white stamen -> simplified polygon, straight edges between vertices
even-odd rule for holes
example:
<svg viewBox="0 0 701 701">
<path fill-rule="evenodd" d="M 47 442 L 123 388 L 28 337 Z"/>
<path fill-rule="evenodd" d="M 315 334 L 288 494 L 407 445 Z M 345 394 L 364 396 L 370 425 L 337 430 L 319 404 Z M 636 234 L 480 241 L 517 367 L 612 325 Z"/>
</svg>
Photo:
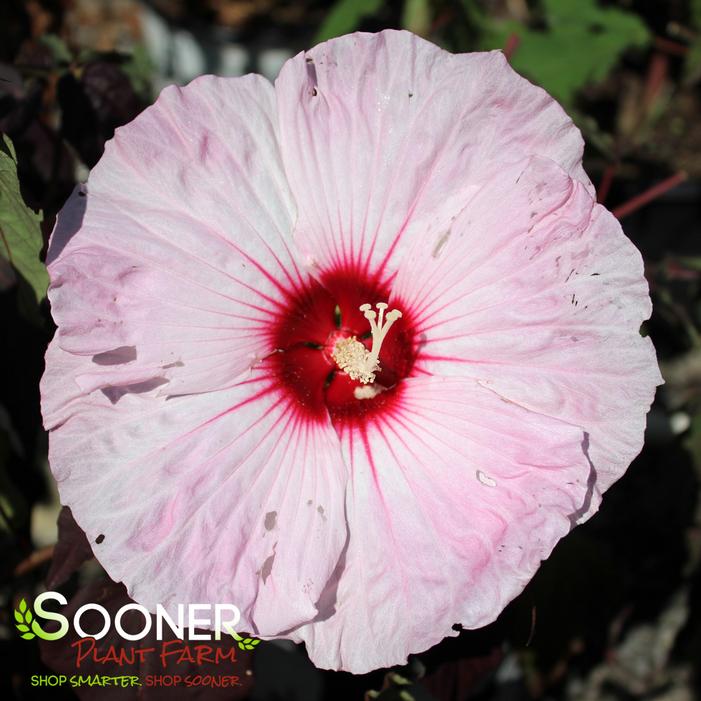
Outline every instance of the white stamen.
<svg viewBox="0 0 701 701">
<path fill-rule="evenodd" d="M 372 347 L 370 351 L 355 337 L 346 338 L 337 342 L 331 354 L 341 370 L 345 370 L 351 378 L 364 384 L 370 384 L 374 382 L 376 373 L 381 369 L 378 360 L 382 344 L 392 324 L 403 315 L 400 310 L 385 311 L 389 306 L 382 302 L 376 304 L 377 312 L 373 311 L 370 304 L 364 304 L 359 307 L 370 324 L 372 339 Z"/>
<path fill-rule="evenodd" d="M 354 397 L 357 399 L 371 399 L 377 396 L 387 389 L 380 384 L 368 384 L 366 385 L 358 386 L 354 388 Z"/>
</svg>

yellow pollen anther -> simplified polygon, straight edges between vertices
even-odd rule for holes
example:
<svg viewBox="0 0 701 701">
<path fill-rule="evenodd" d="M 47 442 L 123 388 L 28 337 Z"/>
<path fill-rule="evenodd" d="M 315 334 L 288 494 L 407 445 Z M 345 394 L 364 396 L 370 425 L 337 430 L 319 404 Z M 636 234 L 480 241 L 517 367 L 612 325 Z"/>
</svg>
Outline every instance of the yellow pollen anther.
<svg viewBox="0 0 701 701">
<path fill-rule="evenodd" d="M 378 360 L 381 347 L 389 329 L 396 320 L 402 317 L 402 313 L 398 310 L 392 310 L 384 314 L 388 307 L 387 303 L 376 303 L 377 312 L 375 312 L 370 304 L 364 304 L 359 307 L 370 323 L 372 338 L 372 347 L 370 351 L 354 336 L 340 340 L 335 344 L 332 355 L 340 369 L 346 372 L 351 378 L 364 384 L 370 384 L 374 382 L 376 374 L 381 369 Z"/>
</svg>

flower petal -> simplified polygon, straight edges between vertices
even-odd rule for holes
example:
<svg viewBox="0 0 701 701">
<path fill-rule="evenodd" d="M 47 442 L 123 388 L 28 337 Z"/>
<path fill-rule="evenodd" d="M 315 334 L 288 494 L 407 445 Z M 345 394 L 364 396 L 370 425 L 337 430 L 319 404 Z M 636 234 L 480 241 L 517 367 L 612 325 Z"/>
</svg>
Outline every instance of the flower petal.
<svg viewBox="0 0 701 701">
<path fill-rule="evenodd" d="M 341 575 L 325 594 L 326 614 L 295 633 L 306 642 L 312 661 L 320 667 L 340 668 L 356 673 L 404 662 L 408 654 L 421 651 L 454 633 L 450 628 L 458 622 L 471 629 L 491 623 L 511 599 L 519 593 L 560 538 L 570 530 L 573 517 L 588 501 L 596 498 L 591 489 L 591 468 L 583 449 L 583 430 L 505 401 L 471 379 L 424 377 L 406 380 L 400 408 L 393 416 L 345 439 L 344 450 L 352 470 L 347 509 L 351 535 Z"/>
<path fill-rule="evenodd" d="M 282 169 L 277 138 L 277 119 L 273 87 L 264 79 L 256 76 L 227 80 L 205 75 L 184 88 L 166 87 L 155 104 L 118 132 L 93 170 L 87 186 L 76 190 L 59 217 L 48 251 L 52 312 L 59 328 L 58 343 L 69 352 L 96 357 L 79 380 L 85 390 L 152 380 L 168 382 L 168 394 L 207 391 L 225 386 L 271 348 L 265 330 L 280 309 L 281 289 L 293 287 L 299 278 L 287 245 L 295 210 Z"/>
<path fill-rule="evenodd" d="M 505 170 L 479 189 L 450 227 L 429 240 L 415 243 L 398 275 L 392 292 L 412 310 L 423 343 L 418 363 L 431 373 L 474 377 L 503 396 L 530 409 L 583 427 L 590 437 L 590 456 L 598 473 L 597 486 L 602 492 L 621 475 L 642 446 L 645 417 L 661 379 L 651 341 L 639 335 L 640 324 L 650 315 L 650 301 L 640 254 L 623 233 L 614 217 L 595 202 L 585 188 L 550 161 L 534 158 Z"/>
<path fill-rule="evenodd" d="M 372 273 L 382 269 L 391 257 L 394 262 L 412 236 L 422 236 L 427 226 L 446 224 L 461 208 L 475 185 L 497 174 L 503 166 L 535 153 L 554 159 L 591 190 L 591 184 L 580 164 L 583 145 L 580 133 L 553 98 L 512 71 L 501 52 L 452 55 L 409 33 L 388 30 L 377 34 L 353 34 L 326 42 L 286 62 L 276 83 L 284 164 L 300 212 L 295 231 L 296 241 L 309 259 L 324 268 L 350 261 L 369 266 Z"/>
<path fill-rule="evenodd" d="M 68 354 L 53 341 L 48 352 L 48 368 L 41 388 L 46 397 L 71 394 L 72 400 L 45 408 L 45 421 L 50 433 L 50 461 L 63 503 L 70 505 L 76 520 L 85 531 L 100 562 L 115 581 L 124 581 L 133 599 L 153 609 L 156 604 L 230 602 L 242 609 L 242 629 L 272 636 L 316 616 L 316 602 L 336 566 L 346 540 L 344 493 L 347 476 L 337 437 L 330 423 L 308 426 L 295 420 L 293 408 L 256 376 L 227 390 L 183 397 L 158 397 L 152 392 L 124 394 L 114 405 L 100 390 L 87 396 L 67 379 L 80 373 L 80 364 L 90 364 L 89 358 Z"/>
</svg>

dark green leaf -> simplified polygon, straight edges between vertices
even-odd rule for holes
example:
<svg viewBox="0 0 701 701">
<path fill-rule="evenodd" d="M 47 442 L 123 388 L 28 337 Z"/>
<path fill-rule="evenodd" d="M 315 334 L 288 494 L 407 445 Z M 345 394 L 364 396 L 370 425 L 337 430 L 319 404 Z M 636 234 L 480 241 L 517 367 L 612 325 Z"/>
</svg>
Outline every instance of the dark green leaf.
<svg viewBox="0 0 701 701">
<path fill-rule="evenodd" d="M 690 14 L 690 20 L 695 29 L 701 30 L 701 0 L 690 0 L 689 6 Z"/>
<path fill-rule="evenodd" d="M 39 258 L 43 242 L 40 226 L 42 215 L 35 213 L 26 206 L 21 196 L 17 176 L 17 162 L 13 144 L 5 135 L 0 145 L 0 252 L 13 266 L 22 277 L 31 285 L 36 301 L 40 302 L 45 296 L 48 283 L 48 275 L 45 267 Z"/>
<path fill-rule="evenodd" d="M 701 79 L 701 35 L 695 39 L 686 55 L 684 70 L 684 83 L 688 85 L 693 85 Z"/>
<path fill-rule="evenodd" d="M 70 51 L 64 41 L 58 36 L 54 34 L 46 34 L 41 37 L 40 41 L 49 48 L 53 56 L 55 64 L 69 64 L 72 60 L 72 56 Z"/>
<path fill-rule="evenodd" d="M 315 38 L 316 43 L 324 41 L 354 31 L 363 19 L 378 12 L 383 4 L 380 0 L 338 0 L 330 11 L 319 29 Z"/>
<path fill-rule="evenodd" d="M 428 35 L 431 26 L 432 18 L 432 12 L 429 0 L 405 0 L 402 16 L 402 27 L 416 34 L 423 36 Z"/>
<path fill-rule="evenodd" d="M 152 78 L 154 70 L 153 64 L 144 45 L 136 45 L 129 58 L 122 66 L 122 70 L 128 77 L 136 93 L 145 98 L 152 99 L 151 95 L 152 89 Z"/>
<path fill-rule="evenodd" d="M 483 20 L 481 47 L 485 49 L 503 48 L 510 35 L 517 34 L 520 42 L 511 60 L 513 67 L 542 86 L 556 98 L 565 104 L 571 103 L 576 92 L 586 84 L 599 82 L 607 76 L 625 50 L 630 47 L 644 47 L 650 39 L 648 28 L 637 15 L 612 7 L 603 7 L 595 0 L 542 0 L 547 26 L 547 30 L 534 30 L 514 21 Z"/>
</svg>

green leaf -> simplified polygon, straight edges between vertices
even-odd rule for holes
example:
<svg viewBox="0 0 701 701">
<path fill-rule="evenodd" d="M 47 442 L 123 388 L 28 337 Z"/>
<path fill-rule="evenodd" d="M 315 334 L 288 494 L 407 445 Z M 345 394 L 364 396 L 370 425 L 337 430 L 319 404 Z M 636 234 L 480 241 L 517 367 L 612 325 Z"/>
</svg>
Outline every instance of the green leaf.
<svg viewBox="0 0 701 701">
<path fill-rule="evenodd" d="M 70 64 L 73 58 L 71 53 L 64 41 L 58 36 L 54 34 L 45 34 L 39 40 L 50 49 L 53 56 L 54 61 L 56 65 L 65 64 Z"/>
<path fill-rule="evenodd" d="M 686 85 L 693 85 L 701 79 L 701 37 L 697 37 L 690 47 L 686 55 L 683 80 Z"/>
<path fill-rule="evenodd" d="M 28 607 L 24 598 L 23 597 L 20 601 L 19 606 L 19 610 L 21 613 L 25 613 Z"/>
<path fill-rule="evenodd" d="M 154 67 L 147 50 L 144 45 L 138 44 L 134 48 L 129 58 L 122 66 L 122 70 L 128 77 L 135 91 L 144 98 L 152 98 L 152 78 L 154 71 Z"/>
<path fill-rule="evenodd" d="M 378 12 L 383 5 L 382 0 L 338 0 L 329 12 L 318 31 L 315 38 L 315 43 L 321 42 L 354 31 L 363 19 Z"/>
<path fill-rule="evenodd" d="M 595 0 L 542 0 L 547 30 L 537 30 L 529 28 L 515 21 L 498 21 L 488 18 L 483 19 L 481 45 L 483 49 L 503 48 L 510 34 L 518 35 L 520 42 L 511 60 L 513 67 L 542 86 L 552 95 L 566 105 L 571 104 L 577 91 L 587 84 L 600 82 L 607 76 L 625 50 L 631 47 L 643 47 L 650 41 L 650 32 L 639 16 L 614 7 L 603 7 Z"/>
<path fill-rule="evenodd" d="M 410 691 L 408 687 L 412 687 L 414 683 L 409 679 L 395 672 L 389 672 L 385 675 L 383 685 L 381 691 L 368 691 L 365 698 L 372 699 L 378 699 L 398 701 L 416 701 L 415 697 Z"/>
<path fill-rule="evenodd" d="M 28 633 L 24 633 L 21 637 L 24 639 L 30 640 L 34 638 L 36 634 L 29 632 Z"/>
<path fill-rule="evenodd" d="M 260 644 L 261 640 L 259 639 L 254 639 L 251 644 L 255 647 L 256 646 L 259 644 Z"/>
<path fill-rule="evenodd" d="M 4 532 L 15 533 L 25 524 L 28 516 L 28 511 L 25 499 L 10 477 L 7 468 L 11 463 L 8 458 L 12 454 L 17 454 L 18 447 L 14 442 L 12 434 L 12 426 L 0 430 L 0 534 Z M 0 404 L 0 414 L 4 411 L 4 407 Z M 38 308 L 34 305 L 38 317 L 39 315 Z"/>
<path fill-rule="evenodd" d="M 254 646 L 250 644 L 248 644 L 244 646 L 246 650 L 253 650 L 254 648 Z"/>
<path fill-rule="evenodd" d="M 24 619 L 23 618 L 22 614 L 19 611 L 15 610 L 14 611 L 14 616 L 16 621 L 20 623 L 22 623 Z"/>
<path fill-rule="evenodd" d="M 0 146 L 0 252 L 13 266 L 16 270 L 31 286 L 36 302 L 40 302 L 45 297 L 48 284 L 48 275 L 45 267 L 39 258 L 43 242 L 40 226 L 42 215 L 35 213 L 25 205 L 20 193 L 17 171 L 17 160 L 11 140 L 4 134 Z"/>
<path fill-rule="evenodd" d="M 689 6 L 690 16 L 690 20 L 695 29 L 701 30 L 701 0 L 690 0 Z"/>
<path fill-rule="evenodd" d="M 20 623 L 16 624 L 17 629 L 22 632 L 26 632 L 29 631 L 29 626 L 23 623 Z"/>
<path fill-rule="evenodd" d="M 251 642 L 251 638 L 245 638 L 243 641 L 244 644 L 250 644 Z"/>
<path fill-rule="evenodd" d="M 701 257 L 687 256 L 680 256 L 675 258 L 671 261 L 676 262 L 687 268 L 691 270 L 697 271 L 701 271 Z"/>
<path fill-rule="evenodd" d="M 398 686 L 406 686 L 411 685 L 411 681 L 405 677 L 397 673 L 390 673 L 390 679 L 392 683 Z"/>
<path fill-rule="evenodd" d="M 432 12 L 429 0 L 405 0 L 401 22 L 403 28 L 422 36 L 427 36 L 430 30 L 432 21 Z"/>
<path fill-rule="evenodd" d="M 27 610 L 25 614 L 25 620 L 27 623 L 31 623 L 33 619 L 33 615 L 31 611 L 32 610 Z"/>
</svg>

